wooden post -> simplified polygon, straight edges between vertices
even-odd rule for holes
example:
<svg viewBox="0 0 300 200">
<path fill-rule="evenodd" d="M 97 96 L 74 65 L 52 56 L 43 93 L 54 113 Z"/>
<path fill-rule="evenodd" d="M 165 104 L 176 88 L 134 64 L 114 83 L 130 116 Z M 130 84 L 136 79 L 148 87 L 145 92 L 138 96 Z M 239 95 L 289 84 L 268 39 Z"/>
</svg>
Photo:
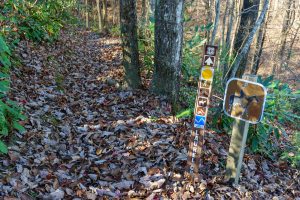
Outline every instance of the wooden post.
<svg viewBox="0 0 300 200">
<path fill-rule="evenodd" d="M 198 130 L 197 129 L 192 131 L 192 135 L 189 142 L 189 150 L 188 157 L 187 168 L 186 170 L 188 175 L 187 175 L 191 182 L 199 182 L 200 179 L 199 174 L 199 165 L 201 165 L 201 161 L 200 159 L 202 152 L 202 148 L 204 141 L 204 129 Z"/>
<path fill-rule="evenodd" d="M 235 183 L 236 184 L 238 184 L 244 153 L 249 126 L 249 122 L 245 122 L 241 120 L 237 119 L 235 119 L 233 126 L 232 134 L 231 139 L 228 157 L 227 159 L 226 170 L 226 174 L 225 179 Z M 257 76 L 255 75 L 245 75 L 244 74 L 243 79 L 248 80 L 253 82 L 257 82 Z"/>
<path fill-rule="evenodd" d="M 201 160 L 200 158 L 202 153 L 202 149 L 204 141 L 205 126 L 207 119 L 208 109 L 212 86 L 213 77 L 216 58 L 217 50 L 217 46 L 206 45 L 204 54 L 202 64 L 201 74 L 199 79 L 197 97 L 195 103 L 195 108 L 194 112 L 195 114 L 193 127 L 192 134 L 190 139 L 187 165 L 186 172 L 187 172 L 186 176 L 193 182 L 197 182 L 200 180 L 199 173 L 199 165 L 201 165 Z"/>
</svg>

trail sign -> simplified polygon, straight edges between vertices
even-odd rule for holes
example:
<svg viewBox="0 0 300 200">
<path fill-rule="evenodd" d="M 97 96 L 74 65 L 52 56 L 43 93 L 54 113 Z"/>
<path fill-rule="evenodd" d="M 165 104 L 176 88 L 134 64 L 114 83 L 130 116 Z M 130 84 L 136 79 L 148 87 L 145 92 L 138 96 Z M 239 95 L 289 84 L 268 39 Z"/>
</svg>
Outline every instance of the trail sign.
<svg viewBox="0 0 300 200">
<path fill-rule="evenodd" d="M 207 45 L 205 47 L 205 53 L 203 54 L 211 56 L 215 56 L 217 52 L 217 46 Z"/>
<path fill-rule="evenodd" d="M 230 116 L 234 118 L 242 120 L 250 123 L 255 124 L 261 121 L 263 114 L 264 106 L 267 93 L 265 87 L 258 83 L 236 78 L 233 78 L 228 81 L 227 86 L 225 91 L 225 95 L 223 107 L 225 113 Z"/>
<path fill-rule="evenodd" d="M 228 81 L 226 89 L 224 101 L 224 105 L 223 105 L 225 113 L 235 118 L 233 125 L 229 150 L 226 166 L 226 173 L 225 180 L 238 184 L 242 164 L 249 126 L 250 123 L 258 123 L 261 119 L 263 114 L 264 104 L 266 97 L 266 89 L 260 84 L 256 83 L 257 79 L 256 75 L 245 74 L 242 79 L 233 78 Z"/>
<path fill-rule="evenodd" d="M 215 61 L 215 57 L 213 56 L 204 56 L 204 61 L 203 65 L 206 66 L 214 66 Z"/>
<path fill-rule="evenodd" d="M 209 99 L 211 92 L 213 78 L 214 72 L 214 68 L 216 57 L 217 50 L 217 46 L 206 45 L 204 51 L 204 55 L 202 61 L 202 67 L 198 85 L 197 97 L 195 101 L 194 119 L 193 124 L 193 128 L 189 147 L 187 167 L 187 171 L 191 179 L 195 181 L 198 177 L 198 171 L 204 137 L 204 133 L 205 125 L 207 121 L 207 116 L 209 103 Z"/>
</svg>

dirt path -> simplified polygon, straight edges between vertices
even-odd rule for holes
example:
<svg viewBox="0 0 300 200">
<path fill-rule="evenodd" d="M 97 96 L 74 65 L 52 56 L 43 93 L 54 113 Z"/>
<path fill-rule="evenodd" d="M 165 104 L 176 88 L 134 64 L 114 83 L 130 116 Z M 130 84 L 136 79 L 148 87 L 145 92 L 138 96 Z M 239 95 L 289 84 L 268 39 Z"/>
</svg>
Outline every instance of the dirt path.
<svg viewBox="0 0 300 200">
<path fill-rule="evenodd" d="M 150 94 L 146 91 L 132 91 L 122 90 L 121 48 L 118 39 L 110 38 L 101 38 L 95 33 L 79 31 L 73 32 L 65 32 L 57 43 L 47 46 L 21 42 L 19 52 L 23 66 L 14 70 L 13 85 L 15 99 L 24 105 L 28 118 L 26 124 L 27 134 L 17 134 L 17 145 L 11 146 L 8 157 L 1 157 L 0 167 L 1 171 L 0 196 L 15 197 L 26 199 L 36 198 L 53 199 L 80 199 L 115 198 L 158 199 L 163 198 L 170 199 L 205 198 L 209 199 L 232 198 L 249 198 L 268 199 L 274 196 L 296 198 L 299 194 L 299 170 L 288 170 L 285 166 L 265 160 L 261 157 L 246 154 L 241 186 L 231 187 L 222 182 L 228 146 L 229 136 L 207 132 L 206 146 L 202 170 L 204 180 L 192 187 L 187 187 L 187 182 L 183 180 L 190 125 L 186 120 L 173 124 L 163 100 Z"/>
</svg>

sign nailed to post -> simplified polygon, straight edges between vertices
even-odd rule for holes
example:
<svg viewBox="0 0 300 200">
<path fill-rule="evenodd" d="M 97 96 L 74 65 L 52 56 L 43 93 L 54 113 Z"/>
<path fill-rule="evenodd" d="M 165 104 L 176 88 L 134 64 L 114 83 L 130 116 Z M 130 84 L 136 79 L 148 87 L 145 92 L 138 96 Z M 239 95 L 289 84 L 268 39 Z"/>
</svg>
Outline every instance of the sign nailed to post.
<svg viewBox="0 0 300 200">
<path fill-rule="evenodd" d="M 204 50 L 204 54 L 202 62 L 202 67 L 198 85 L 197 97 L 195 102 L 194 119 L 193 125 L 194 129 L 192 132 L 189 148 L 187 168 L 187 171 L 191 178 L 195 180 L 195 176 L 198 176 L 198 171 L 202 147 L 203 143 L 203 139 L 205 126 L 207 120 L 207 116 L 209 103 L 209 99 L 211 92 L 214 71 L 215 61 L 216 60 L 217 46 L 206 45 Z"/>
<path fill-rule="evenodd" d="M 242 79 L 233 78 L 228 81 L 227 84 L 223 106 L 225 113 L 235 119 L 233 126 L 231 139 L 228 156 L 226 166 L 226 174 L 225 179 L 236 184 L 238 184 L 242 164 L 249 126 L 250 123 L 255 124 L 259 122 L 262 118 L 266 96 L 267 95 L 266 90 L 263 85 L 257 83 L 257 76 L 253 75 L 245 74 Z"/>
<path fill-rule="evenodd" d="M 231 117 L 245 121 L 250 123 L 255 124 L 261 121 L 263 114 L 264 106 L 267 93 L 265 87 L 258 83 L 245 80 L 241 79 L 233 78 L 228 81 L 226 89 L 224 102 L 223 107 L 226 114 Z"/>
</svg>

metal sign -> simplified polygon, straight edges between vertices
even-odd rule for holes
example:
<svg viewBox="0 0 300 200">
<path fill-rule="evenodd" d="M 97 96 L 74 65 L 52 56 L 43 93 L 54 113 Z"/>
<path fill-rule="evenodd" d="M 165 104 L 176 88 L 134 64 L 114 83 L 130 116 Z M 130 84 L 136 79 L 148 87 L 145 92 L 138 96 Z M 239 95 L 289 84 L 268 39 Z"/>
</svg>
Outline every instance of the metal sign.
<svg viewBox="0 0 300 200">
<path fill-rule="evenodd" d="M 204 50 L 204 54 L 202 62 L 202 67 L 198 85 L 197 97 L 195 102 L 195 106 L 194 115 L 195 113 L 193 124 L 194 129 L 192 132 L 189 148 L 188 159 L 187 165 L 188 167 L 187 171 L 191 177 L 195 178 L 195 174 L 198 174 L 198 170 L 203 142 L 204 131 L 207 119 L 208 108 L 209 104 L 209 99 L 211 92 L 214 70 L 215 62 L 216 60 L 217 46 L 206 45 Z"/>
<path fill-rule="evenodd" d="M 254 124 L 260 122 L 263 116 L 263 112 L 267 93 L 266 88 L 262 85 L 258 83 L 245 80 L 236 78 L 231 78 L 227 83 L 223 107 L 224 111 L 228 116 L 248 122 Z"/>
</svg>

